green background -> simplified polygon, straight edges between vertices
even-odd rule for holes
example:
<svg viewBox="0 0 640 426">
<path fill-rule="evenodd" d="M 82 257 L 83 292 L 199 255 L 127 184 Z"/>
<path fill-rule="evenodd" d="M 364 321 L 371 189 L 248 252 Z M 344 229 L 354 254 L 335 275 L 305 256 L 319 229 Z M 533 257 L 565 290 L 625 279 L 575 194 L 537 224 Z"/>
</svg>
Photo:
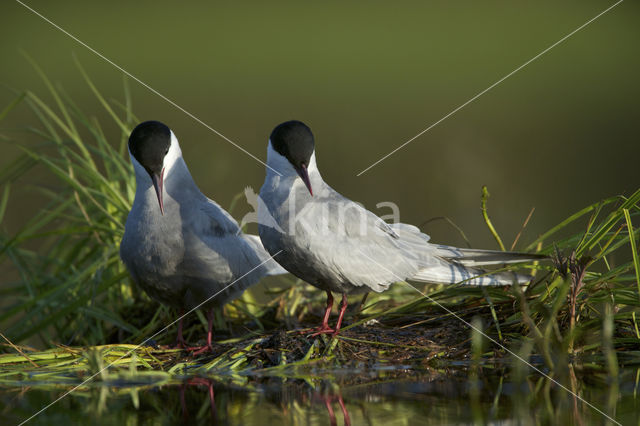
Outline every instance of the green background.
<svg viewBox="0 0 640 426">
<path fill-rule="evenodd" d="M 277 123 L 294 118 L 306 122 L 315 132 L 318 163 L 326 181 L 340 192 L 382 215 L 389 209 L 375 210 L 376 202 L 393 201 L 400 207 L 402 221 L 418 225 L 431 218 L 446 215 L 463 228 L 474 247 L 497 247 L 483 223 L 480 210 L 481 185 L 489 185 L 489 212 L 508 247 L 532 207 L 537 208 L 521 242 L 525 243 L 581 207 L 608 196 L 632 191 L 640 185 L 638 126 L 640 115 L 640 59 L 638 53 L 640 7 L 637 2 L 625 1 L 362 176 L 356 174 L 613 4 L 607 1 L 535 2 L 289 2 L 204 2 L 182 3 L 162 1 L 56 2 L 28 0 L 27 4 L 261 159 L 265 159 L 268 134 Z M 84 111 L 101 119 L 107 133 L 117 140 L 119 134 L 91 94 L 72 60 L 75 55 L 107 99 L 123 100 L 122 73 L 16 2 L 6 1 L 1 5 L 0 46 L 0 108 L 15 98 L 14 90 L 30 89 L 48 100 L 42 83 L 20 52 L 26 52 L 67 92 Z M 265 167 L 132 80 L 134 111 L 141 120 L 156 119 L 167 123 L 178 137 L 191 172 L 204 193 L 226 207 L 248 185 L 259 191 Z M 38 185 L 53 187 L 58 184 L 35 173 L 13 190 L 4 228 L 12 234 L 39 204 Z M 38 122 L 24 104 L 0 123 L 1 134 L 15 141 L 37 142 L 25 129 Z M 437 243 L 464 244 L 456 231 L 440 220 L 422 227 Z M 9 145 L 0 159 L 0 167 L 19 152 Z M 249 207 L 245 206 L 233 212 L 238 220 Z"/>
</svg>

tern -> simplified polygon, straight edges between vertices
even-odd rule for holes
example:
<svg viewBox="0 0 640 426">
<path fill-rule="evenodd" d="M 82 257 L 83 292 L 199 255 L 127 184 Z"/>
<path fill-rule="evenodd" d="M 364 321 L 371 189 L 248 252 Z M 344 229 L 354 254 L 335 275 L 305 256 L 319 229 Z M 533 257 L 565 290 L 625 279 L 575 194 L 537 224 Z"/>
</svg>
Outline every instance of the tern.
<svg viewBox="0 0 640 426">
<path fill-rule="evenodd" d="M 315 142 L 311 130 L 303 122 L 293 120 L 280 124 L 271 133 L 268 144 L 266 177 L 260 192 L 258 207 L 259 235 L 266 250 L 287 270 L 299 278 L 327 293 L 327 304 L 322 323 L 315 334 L 339 333 L 347 303 L 347 294 L 358 291 L 385 291 L 392 283 L 407 280 L 434 283 L 452 284 L 462 282 L 468 285 L 509 285 L 528 282 L 531 277 L 508 272 L 500 272 L 489 275 L 478 266 L 499 265 L 543 259 L 542 255 L 485 250 L 465 249 L 430 243 L 428 236 L 412 225 L 400 223 L 387 223 L 361 205 L 339 194 L 323 180 L 316 163 Z M 328 322 L 333 302 L 333 292 L 341 294 L 342 299 L 335 329 L 330 328 Z"/>
<path fill-rule="evenodd" d="M 134 281 L 151 297 L 161 303 L 177 308 L 182 312 L 202 306 L 209 309 L 207 343 L 200 352 L 211 349 L 213 309 L 240 296 L 243 291 L 265 276 L 286 273 L 266 252 L 257 236 L 244 234 L 235 220 L 215 202 L 203 195 L 194 181 L 183 158 L 178 140 L 169 127 L 157 121 L 146 121 L 135 127 L 128 140 L 128 147 L 136 178 L 136 191 L 134 201 L 126 221 L 124 234 L 120 247 L 120 255 Z M 178 346 L 186 347 L 182 334 L 182 314 L 178 328 Z"/>
</svg>

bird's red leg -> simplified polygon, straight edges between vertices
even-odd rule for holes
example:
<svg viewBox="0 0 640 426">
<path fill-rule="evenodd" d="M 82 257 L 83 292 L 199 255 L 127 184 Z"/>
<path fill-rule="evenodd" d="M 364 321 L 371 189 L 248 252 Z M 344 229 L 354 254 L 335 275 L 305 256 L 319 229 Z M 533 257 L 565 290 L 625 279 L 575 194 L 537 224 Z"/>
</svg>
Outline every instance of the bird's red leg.
<svg viewBox="0 0 640 426">
<path fill-rule="evenodd" d="M 177 348 L 186 349 L 187 347 L 186 341 L 184 340 L 183 333 L 183 327 L 184 309 L 180 309 L 180 317 L 178 325 L 178 331 L 175 348 L 176 347 Z"/>
<path fill-rule="evenodd" d="M 334 299 L 332 293 L 329 291 L 327 291 L 327 303 L 325 313 L 323 319 L 322 325 L 314 330 L 312 336 L 316 336 L 320 334 L 324 334 L 333 333 L 334 331 L 328 324 L 328 322 L 333 304 Z"/>
<path fill-rule="evenodd" d="M 334 334 L 335 335 L 339 333 L 343 319 L 347 306 L 348 302 L 346 293 L 343 293 L 341 302 L 340 307 L 339 315 Z"/>
<path fill-rule="evenodd" d="M 330 316 L 334 300 L 331 292 L 327 290 L 327 299 L 326 308 L 321 327 L 321 329 L 329 329 L 328 321 Z"/>
<path fill-rule="evenodd" d="M 214 315 L 214 310 L 212 307 L 209 311 L 208 316 L 208 326 L 207 341 L 207 345 L 211 351 L 213 351 L 212 342 L 212 331 Z"/>
<path fill-rule="evenodd" d="M 208 313 L 208 327 L 207 340 L 207 344 L 201 348 L 192 353 L 194 355 L 199 355 L 208 351 L 213 352 L 212 341 L 212 331 L 214 314 L 214 310 L 215 309 L 211 308 Z"/>
</svg>

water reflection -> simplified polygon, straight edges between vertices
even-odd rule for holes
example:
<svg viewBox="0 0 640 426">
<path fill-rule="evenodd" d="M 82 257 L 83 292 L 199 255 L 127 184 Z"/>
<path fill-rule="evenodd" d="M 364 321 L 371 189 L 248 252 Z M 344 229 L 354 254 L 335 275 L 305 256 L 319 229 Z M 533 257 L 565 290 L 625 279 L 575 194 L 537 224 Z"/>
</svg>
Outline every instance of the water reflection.
<svg viewBox="0 0 640 426">
<path fill-rule="evenodd" d="M 243 425 L 247 424 L 318 425 L 374 425 L 513 422 L 520 424 L 614 424 L 604 416 L 549 380 L 539 376 L 529 376 L 520 382 L 513 381 L 508 372 L 498 369 L 482 369 L 474 374 L 467 368 L 433 370 L 396 368 L 372 371 L 312 371 L 296 378 L 228 375 L 214 378 L 190 377 L 174 382 L 140 383 L 126 382 L 99 384 L 80 389 L 54 405 L 30 423 L 37 424 L 63 423 L 68 424 L 216 424 Z M 562 384 L 621 424 L 637 424 L 640 419 L 638 399 L 638 381 L 640 369 L 621 370 L 615 386 L 609 381 L 605 373 L 579 371 Z M 70 386 L 52 385 L 33 387 L 26 384 L 20 388 L 5 388 L 0 391 L 0 416 L 3 424 L 17 424 L 62 394 Z"/>
<path fill-rule="evenodd" d="M 339 391 L 336 396 L 325 395 L 321 398 L 323 399 L 328 411 L 330 423 L 332 426 L 337 425 L 337 421 L 332 405 L 333 401 L 337 400 L 342 411 L 345 426 L 350 426 L 351 424 L 350 418 L 347 410 L 345 406 L 344 401 Z"/>
<path fill-rule="evenodd" d="M 217 412 L 215 403 L 214 382 L 212 379 L 208 379 L 197 377 L 186 379 L 183 384 L 179 385 L 180 389 L 180 400 L 182 412 L 182 419 L 184 424 L 188 424 L 190 420 L 189 410 L 186 402 L 185 391 L 188 386 L 205 387 L 208 396 L 210 412 L 210 418 L 212 423 L 217 423 Z"/>
</svg>

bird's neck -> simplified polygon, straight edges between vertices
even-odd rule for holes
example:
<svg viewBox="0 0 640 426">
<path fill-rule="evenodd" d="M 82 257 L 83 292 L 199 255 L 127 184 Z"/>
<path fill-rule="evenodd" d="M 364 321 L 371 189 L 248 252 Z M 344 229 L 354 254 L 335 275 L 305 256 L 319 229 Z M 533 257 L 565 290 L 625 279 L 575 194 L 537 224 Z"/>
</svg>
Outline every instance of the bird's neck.
<svg viewBox="0 0 640 426">
<path fill-rule="evenodd" d="M 192 177 L 183 159 L 179 158 L 169 170 L 165 170 L 164 182 L 166 195 L 175 200 L 180 201 L 192 202 L 197 199 L 204 197 Z"/>
</svg>

